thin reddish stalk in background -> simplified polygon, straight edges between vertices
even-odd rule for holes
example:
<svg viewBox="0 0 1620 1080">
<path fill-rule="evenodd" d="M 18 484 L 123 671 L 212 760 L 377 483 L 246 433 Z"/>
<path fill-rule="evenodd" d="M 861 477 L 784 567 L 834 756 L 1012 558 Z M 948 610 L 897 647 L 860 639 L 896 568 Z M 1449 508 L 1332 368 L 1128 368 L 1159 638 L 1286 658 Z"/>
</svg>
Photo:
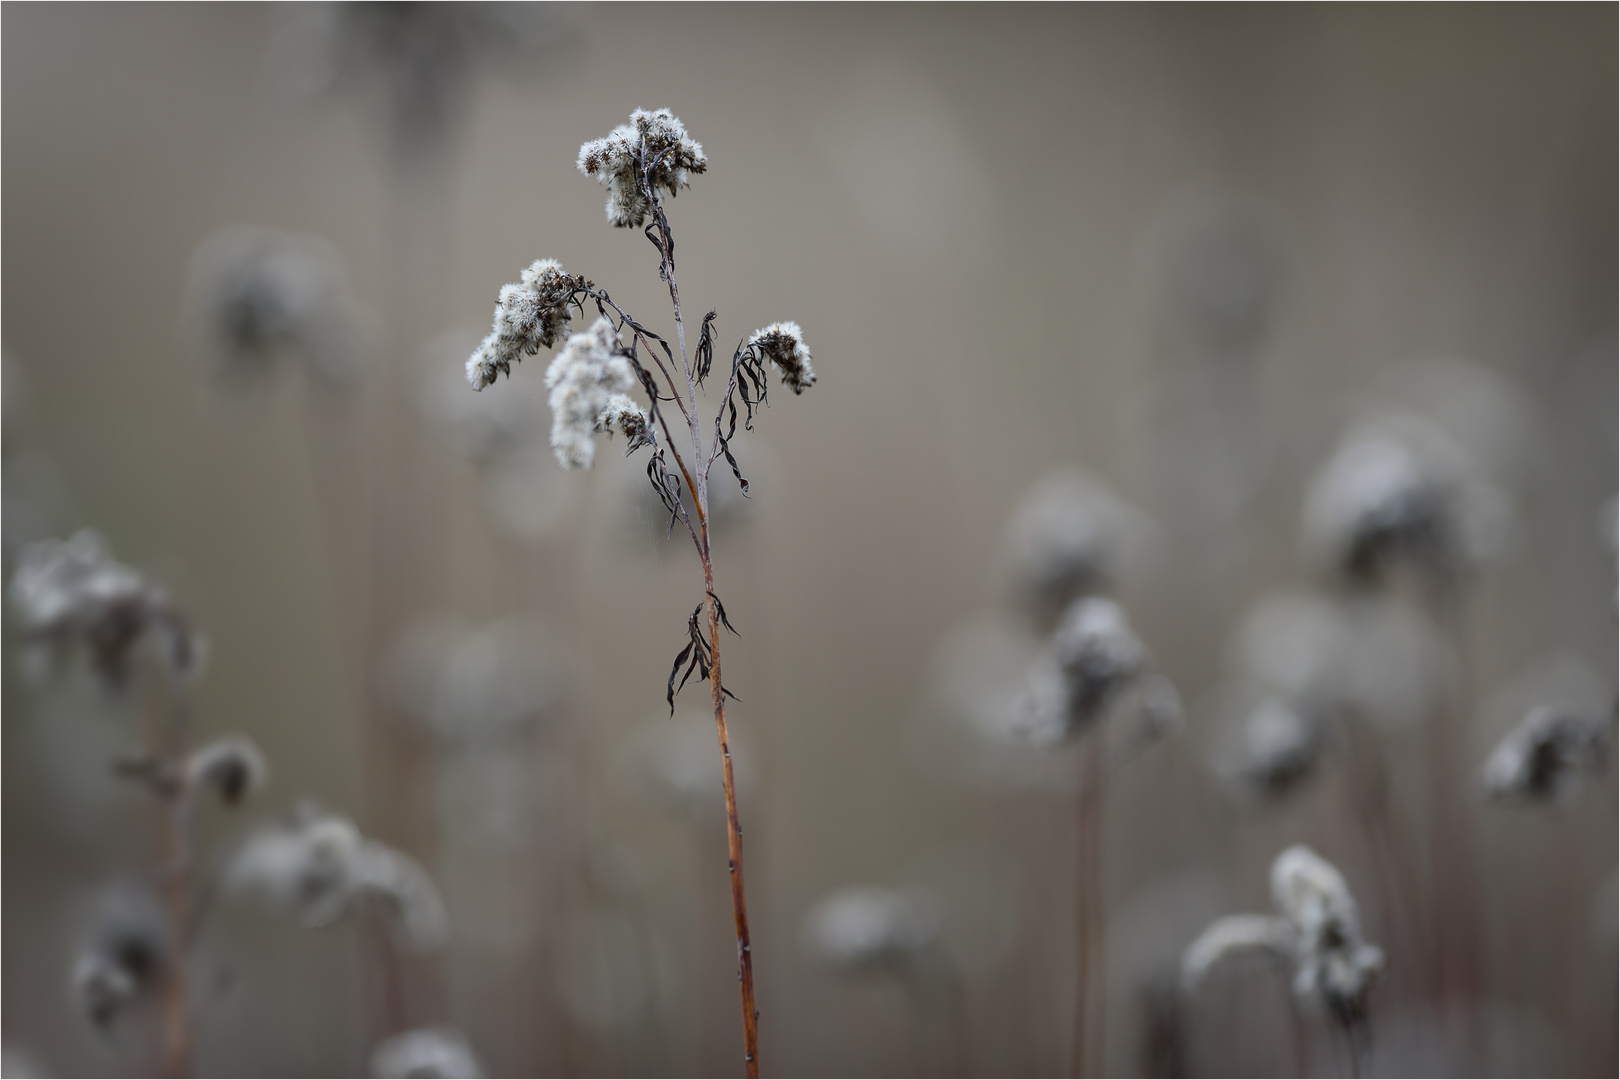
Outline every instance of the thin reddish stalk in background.
<svg viewBox="0 0 1620 1080">
<path fill-rule="evenodd" d="M 1103 904 L 1104 824 L 1106 792 L 1107 752 L 1105 732 L 1100 730 L 1080 743 L 1080 788 L 1077 802 L 1076 931 L 1077 957 L 1075 1011 L 1071 1049 L 1071 1074 L 1077 1077 L 1101 1074 L 1104 1069 L 1105 994 L 1101 992 L 1106 981 Z"/>
</svg>

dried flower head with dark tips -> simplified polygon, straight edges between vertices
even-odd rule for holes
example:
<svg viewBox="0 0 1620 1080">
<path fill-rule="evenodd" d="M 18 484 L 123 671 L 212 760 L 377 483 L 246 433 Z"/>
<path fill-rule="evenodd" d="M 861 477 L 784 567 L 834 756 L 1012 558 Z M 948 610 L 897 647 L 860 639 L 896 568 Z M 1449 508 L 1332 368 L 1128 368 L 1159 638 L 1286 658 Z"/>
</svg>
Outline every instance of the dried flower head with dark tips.
<svg viewBox="0 0 1620 1080">
<path fill-rule="evenodd" d="M 797 395 L 815 384 L 816 376 L 812 366 L 812 357 L 804 341 L 803 331 L 796 322 L 786 321 L 774 323 L 755 332 L 748 340 L 748 347 L 755 350 L 776 367 L 783 383 Z"/>
<path fill-rule="evenodd" d="M 1484 765 L 1480 779 L 1486 797 L 1499 800 L 1566 801 L 1578 794 L 1585 774 L 1601 768 L 1607 757 L 1607 740 L 1602 726 L 1595 719 L 1563 708 L 1543 705 L 1533 708 L 1500 741 Z"/>
<path fill-rule="evenodd" d="M 121 886 L 106 893 L 98 907 L 94 921 L 73 968 L 72 990 L 81 1014 L 96 1028 L 104 1031 L 112 1026 L 124 1010 L 156 987 L 169 958 L 168 939 L 163 913 L 152 894 L 134 886 Z"/>
<path fill-rule="evenodd" d="M 485 1075 L 477 1058 L 461 1033 L 450 1028 L 436 1027 L 415 1030 L 392 1036 L 379 1044 L 372 1053 L 369 1073 L 380 1080 L 392 1078 L 446 1078 L 450 1080 L 475 1080 Z"/>
<path fill-rule="evenodd" d="M 569 307 L 579 308 L 578 295 L 589 284 L 564 272 L 559 261 L 540 258 L 522 272 L 519 283 L 504 285 L 500 291 L 493 317 L 493 329 L 467 361 L 466 372 L 469 384 L 480 390 L 494 383 L 498 375 L 510 375 L 511 365 L 567 338 L 571 319 Z"/>
<path fill-rule="evenodd" d="M 1111 600 L 1091 597 L 1078 600 L 1066 613 L 1053 635 L 1050 648 L 1065 677 L 1071 724 L 1082 726 L 1097 718 L 1120 690 L 1136 677 L 1146 659 L 1145 649 L 1130 627 L 1122 608 Z"/>
<path fill-rule="evenodd" d="M 1293 986 L 1296 996 L 1320 1000 L 1345 1027 L 1357 1027 L 1365 1018 L 1367 993 L 1384 968 L 1384 951 L 1364 941 L 1356 904 L 1338 870 L 1304 845 L 1294 845 L 1279 855 L 1272 866 L 1271 880 L 1275 905 L 1294 927 L 1296 971 Z"/>
<path fill-rule="evenodd" d="M 354 381 L 360 356 L 360 328 L 357 310 L 348 294 L 346 274 L 336 249 L 324 239 L 252 227 L 231 227 L 212 234 L 197 250 L 191 262 L 188 304 L 203 339 L 203 347 L 223 376 L 240 380 L 260 379 L 278 362 L 298 363 L 327 386 L 344 386 Z"/>
<path fill-rule="evenodd" d="M 822 959 L 839 968 L 857 972 L 905 966 L 937 942 L 942 927 L 937 906 L 919 894 L 878 887 L 847 887 L 821 900 L 808 915 L 805 927 L 807 945 Z"/>
<path fill-rule="evenodd" d="M 193 789 L 212 789 L 226 806 L 234 806 L 265 785 L 268 775 L 268 764 L 262 752 L 254 742 L 246 737 L 237 736 L 214 741 L 194 751 L 186 761 L 187 786 Z"/>
<path fill-rule="evenodd" d="M 1353 428 L 1310 484 L 1305 511 L 1306 540 L 1319 561 L 1353 583 L 1376 584 L 1398 564 L 1407 563 L 1434 574 L 1454 577 L 1496 552 L 1506 525 L 1506 500 L 1501 491 L 1480 476 L 1462 448 L 1436 425 L 1415 416 L 1381 413 Z"/>
<path fill-rule="evenodd" d="M 699 143 L 691 139 L 681 121 L 667 108 L 653 111 L 638 109 L 632 112 L 629 123 L 615 128 L 609 135 L 582 144 L 576 165 L 583 174 L 597 178 L 608 190 L 606 210 L 609 223 L 618 227 L 641 227 L 652 209 L 651 194 L 662 189 L 672 197 L 689 184 L 692 175 L 706 172 L 707 160 Z"/>
<path fill-rule="evenodd" d="M 83 530 L 67 541 L 44 541 L 25 546 L 8 591 L 23 635 L 45 646 L 55 658 L 82 647 L 96 673 L 110 686 L 119 687 L 127 681 L 137 645 L 151 639 L 170 676 L 184 680 L 194 677 L 202 661 L 202 643 L 164 592 L 134 570 L 111 559 L 98 535 Z"/>
</svg>

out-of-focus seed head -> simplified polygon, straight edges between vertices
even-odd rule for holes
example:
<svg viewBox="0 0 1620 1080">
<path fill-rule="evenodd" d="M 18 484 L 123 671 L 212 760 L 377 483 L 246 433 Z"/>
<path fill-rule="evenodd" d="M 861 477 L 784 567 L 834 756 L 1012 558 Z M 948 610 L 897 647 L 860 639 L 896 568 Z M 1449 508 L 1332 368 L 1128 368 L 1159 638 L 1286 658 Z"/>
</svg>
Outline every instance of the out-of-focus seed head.
<svg viewBox="0 0 1620 1080">
<path fill-rule="evenodd" d="M 598 422 L 614 397 L 627 394 L 636 384 L 634 370 L 622 351 L 612 322 L 600 317 L 587 332 L 573 335 L 548 368 L 546 379 L 553 418 L 551 444 L 558 462 L 566 469 L 588 469 L 594 460 L 595 446 L 593 436 L 598 430 Z"/>
<path fill-rule="evenodd" d="M 187 304 L 202 336 L 203 347 L 223 376 L 240 381 L 261 378 L 277 363 L 299 363 L 327 387 L 346 388 L 357 376 L 360 353 L 360 322 L 356 306 L 349 297 L 346 272 L 335 248 L 322 238 L 251 227 L 231 227 L 212 234 L 191 258 Z"/>
<path fill-rule="evenodd" d="M 389 1078 L 460 1078 L 474 1080 L 485 1075 L 477 1058 L 461 1033 L 449 1028 L 437 1027 L 409 1031 L 386 1039 L 374 1049 L 370 1062 L 371 1076 L 385 1080 Z"/>
<path fill-rule="evenodd" d="M 1378 414 L 1353 428 L 1313 479 L 1305 503 L 1305 539 L 1314 559 L 1350 583 L 1374 585 L 1386 579 L 1396 565 L 1409 564 L 1431 574 L 1450 577 L 1467 571 L 1499 550 L 1507 524 L 1507 503 L 1502 491 L 1481 477 L 1461 447 L 1435 424 L 1407 414 Z"/>
<path fill-rule="evenodd" d="M 189 682 L 199 671 L 205 646 L 164 592 L 135 571 L 111 559 L 98 535 L 85 529 L 66 541 L 43 541 L 25 546 L 7 592 L 22 632 L 57 660 L 77 649 L 83 649 L 94 671 L 109 687 L 120 688 L 128 681 L 137 645 L 146 640 L 152 641 L 167 671 L 176 679 Z"/>
<path fill-rule="evenodd" d="M 1272 893 L 1278 908 L 1295 929 L 1296 971 L 1293 988 L 1299 998 L 1318 998 L 1345 1026 L 1355 1026 L 1364 1018 L 1366 994 L 1384 968 L 1384 951 L 1364 941 L 1355 902 L 1340 872 L 1307 847 L 1298 844 L 1281 853 L 1272 866 Z"/>
<path fill-rule="evenodd" d="M 360 858 L 364 842 L 357 828 L 348 819 L 324 811 L 312 804 L 303 804 L 287 819 L 261 827 L 240 846 L 225 868 L 225 886 L 234 893 L 253 896 L 279 912 L 309 927 L 322 926 L 335 921 L 344 913 L 360 879 Z"/>
<path fill-rule="evenodd" d="M 1483 767 L 1480 781 L 1486 797 L 1499 800 L 1566 801 L 1578 794 L 1585 774 L 1601 767 L 1607 756 L 1607 742 L 1602 725 L 1592 718 L 1562 708 L 1544 705 L 1531 709 L 1497 745 Z"/>
<path fill-rule="evenodd" d="M 1246 714 L 1230 760 L 1223 770 L 1231 784 L 1241 793 L 1260 798 L 1277 798 L 1292 791 L 1313 772 L 1320 758 L 1324 743 L 1322 726 L 1312 713 L 1277 697 L 1265 697 Z"/>
<path fill-rule="evenodd" d="M 268 775 L 268 764 L 262 752 L 254 742 L 246 737 L 237 736 L 214 741 L 194 751 L 187 760 L 186 769 L 188 787 L 212 789 L 226 806 L 234 806 L 265 785 Z"/>
<path fill-rule="evenodd" d="M 1228 961 L 1251 955 L 1259 955 L 1278 960 L 1287 960 L 1293 956 L 1294 930 L 1287 920 L 1273 916 L 1237 915 L 1216 919 L 1184 952 L 1181 963 L 1180 982 L 1185 991 L 1194 992 L 1202 986 L 1216 967 Z"/>
<path fill-rule="evenodd" d="M 1146 651 L 1130 627 L 1122 608 L 1113 601 L 1098 597 L 1086 597 L 1071 605 L 1056 629 L 1051 642 L 1052 654 L 1063 671 L 1069 692 L 1069 709 L 1075 725 L 1083 725 L 1100 716 L 1115 694 L 1134 679 L 1145 663 Z"/>
<path fill-rule="evenodd" d="M 530 729 L 558 704 L 565 684 L 566 670 L 561 650 L 544 628 L 519 616 L 476 627 L 450 617 L 424 617 L 412 625 L 390 658 L 383 680 L 403 709 L 437 738 L 449 746 L 483 745 L 513 738 Z"/>
<path fill-rule="evenodd" d="M 431 949 L 443 944 L 448 934 L 448 918 L 443 901 L 431 879 L 419 863 L 405 854 L 376 841 L 367 840 L 362 843 L 357 858 L 353 902 L 373 906 L 389 917 L 396 934 L 405 944 L 418 949 Z"/>
<path fill-rule="evenodd" d="M 102 899 L 72 971 L 72 991 L 81 1015 L 101 1032 L 111 1028 L 125 1010 L 155 987 L 170 956 L 164 918 L 155 898 L 148 891 L 134 886 L 122 886 L 109 891 Z"/>
<path fill-rule="evenodd" d="M 851 971 L 901 967 L 911 962 L 937 941 L 942 926 L 937 908 L 924 896 L 885 888 L 866 886 L 845 888 L 825 898 L 808 914 L 805 930 L 807 944 L 817 956 L 836 967 Z"/>
<path fill-rule="evenodd" d="M 1003 544 L 1003 558 L 1014 602 L 1041 628 L 1050 628 L 1063 611 L 1079 597 L 1110 590 L 1123 565 L 1126 544 L 1133 527 L 1134 512 L 1103 485 L 1079 470 L 1066 470 L 1043 477 L 1024 496 L 1011 518 Z"/>
</svg>

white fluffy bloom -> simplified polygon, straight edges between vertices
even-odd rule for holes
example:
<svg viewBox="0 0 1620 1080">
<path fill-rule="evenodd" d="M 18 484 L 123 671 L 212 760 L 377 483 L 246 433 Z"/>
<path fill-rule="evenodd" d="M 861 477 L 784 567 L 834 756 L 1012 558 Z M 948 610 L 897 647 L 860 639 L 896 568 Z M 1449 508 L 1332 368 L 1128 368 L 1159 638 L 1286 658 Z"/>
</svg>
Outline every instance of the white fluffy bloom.
<svg viewBox="0 0 1620 1080">
<path fill-rule="evenodd" d="M 187 304 L 204 340 L 204 347 L 225 376 L 255 378 L 281 359 L 296 361 L 329 384 L 341 385 L 353 380 L 359 356 L 359 317 L 347 290 L 347 276 L 337 250 L 324 238 L 283 233 L 273 229 L 237 226 L 220 230 L 206 239 L 191 258 Z"/>
<path fill-rule="evenodd" d="M 597 320 L 588 331 L 571 336 L 548 368 L 546 380 L 553 417 L 551 445 L 559 463 L 567 469 L 586 469 L 593 463 L 595 450 L 592 436 L 614 396 L 627 394 L 637 383 L 630 361 L 621 353 L 618 338 L 611 322 L 604 317 Z"/>
<path fill-rule="evenodd" d="M 812 357 L 805 343 L 802 329 L 796 322 L 786 321 L 774 323 L 755 332 L 748 341 L 748 347 L 754 349 L 776 366 L 783 382 L 797 395 L 815 384 L 817 378 L 811 363 Z"/>
<path fill-rule="evenodd" d="M 225 871 L 225 886 L 235 893 L 255 896 L 275 909 L 308 926 L 321 926 L 335 921 L 344 913 L 358 881 L 360 852 L 364 842 L 357 828 L 348 819 L 305 805 L 290 820 L 263 827 L 246 840 L 231 859 Z"/>
<path fill-rule="evenodd" d="M 102 899 L 89 932 L 72 970 L 72 990 L 77 1004 L 85 1018 L 98 1029 L 110 1028 L 124 1009 L 155 986 L 170 956 L 164 917 L 155 898 L 148 891 L 132 886 L 122 886 L 107 893 Z"/>
<path fill-rule="evenodd" d="M 1215 967 L 1228 960 L 1245 955 L 1259 954 L 1285 960 L 1291 957 L 1294 940 L 1293 927 L 1287 920 L 1273 916 L 1237 915 L 1216 919 L 1184 952 L 1181 964 L 1181 982 L 1185 990 L 1194 991 L 1200 987 Z"/>
<path fill-rule="evenodd" d="M 1564 801 L 1579 793 L 1584 772 L 1602 765 L 1608 749 L 1601 726 L 1585 716 L 1552 706 L 1539 706 L 1529 711 L 1500 741 L 1484 765 L 1481 778 L 1483 789 L 1489 798 Z"/>
<path fill-rule="evenodd" d="M 1322 726 L 1314 714 L 1277 697 L 1267 697 L 1258 702 L 1243 720 L 1234 755 L 1226 770 L 1229 780 L 1243 792 L 1263 797 L 1282 795 L 1310 773 L 1318 761 L 1323 744 Z"/>
<path fill-rule="evenodd" d="M 494 312 L 493 328 L 466 362 L 467 379 L 474 389 L 480 390 L 494 383 L 499 374 L 510 375 L 511 365 L 567 337 L 570 321 L 568 306 L 583 282 L 565 273 L 557 260 L 539 259 L 522 272 L 520 283 L 502 286 Z"/>
<path fill-rule="evenodd" d="M 426 1028 L 406 1032 L 384 1040 L 373 1051 L 370 1062 L 371 1076 L 378 1078 L 478 1078 L 484 1075 L 481 1065 L 463 1036 L 457 1031 L 447 1028 Z"/>
<path fill-rule="evenodd" d="M 1292 991 L 1301 999 L 1321 1001 L 1346 1027 L 1358 1024 L 1364 1016 L 1366 994 L 1384 967 L 1384 951 L 1363 939 L 1356 905 L 1339 871 L 1302 844 L 1284 850 L 1272 864 L 1271 891 L 1279 916 L 1244 915 L 1218 919 L 1183 953 L 1182 982 L 1189 991 L 1197 988 L 1220 961 L 1239 954 L 1261 951 L 1290 960 L 1294 968 Z"/>
<path fill-rule="evenodd" d="M 637 109 L 631 114 L 629 123 L 618 127 L 604 137 L 582 144 L 576 165 L 583 174 L 597 178 L 607 189 L 606 215 L 610 224 L 620 227 L 640 227 L 651 209 L 645 189 L 663 189 L 673 196 L 690 183 L 691 175 L 705 173 L 708 163 L 700 144 L 690 138 L 681 122 L 668 108 L 652 111 Z"/>
<path fill-rule="evenodd" d="M 1045 476 L 1032 486 L 1013 513 L 1004 542 L 1004 557 L 1015 601 L 1041 626 L 1050 626 L 1075 598 L 1105 590 L 1117 577 L 1134 524 L 1135 512 L 1103 485 L 1080 470 L 1066 470 Z"/>
<path fill-rule="evenodd" d="M 1352 580 L 1377 581 L 1395 561 L 1408 560 L 1434 570 L 1456 573 L 1495 554 L 1507 524 L 1504 493 L 1481 477 L 1460 445 L 1435 424 L 1407 414 L 1380 414 L 1353 428 L 1310 484 L 1305 507 L 1305 537 L 1316 559 Z"/>
<path fill-rule="evenodd" d="M 246 737 L 237 736 L 214 741 L 194 751 L 186 761 L 187 784 L 193 788 L 210 787 L 216 790 L 221 800 L 227 805 L 235 805 L 248 795 L 262 788 L 268 776 L 268 764 L 262 752 L 254 742 Z"/>
<path fill-rule="evenodd" d="M 627 394 L 614 394 L 608 401 L 598 420 L 598 429 L 609 433 L 617 431 L 625 435 L 629 443 L 628 449 L 632 451 L 651 442 L 650 417 Z"/>
<path fill-rule="evenodd" d="M 427 874 L 413 859 L 379 842 L 364 838 L 350 820 L 305 804 L 289 820 L 263 827 L 242 844 L 226 867 L 225 884 L 234 893 L 252 895 L 309 927 L 331 924 L 354 907 L 371 905 L 388 915 L 401 938 L 409 945 L 429 948 L 442 942 L 447 927 L 444 906 Z"/>
<path fill-rule="evenodd" d="M 85 529 L 66 541 L 49 540 L 27 545 L 21 553 L 8 593 L 21 631 L 59 653 L 82 646 L 97 674 L 111 685 L 122 685 L 128 676 L 134 647 L 150 633 L 159 643 L 162 657 L 177 677 L 188 678 L 197 674 L 203 647 L 163 591 L 134 570 L 113 560 L 98 535 Z"/>
<path fill-rule="evenodd" d="M 877 887 L 851 887 L 836 892 L 819 903 L 808 916 L 805 929 L 807 943 L 816 954 L 838 967 L 855 970 L 905 964 L 936 941 L 941 928 L 937 911 L 913 894 Z"/>
<path fill-rule="evenodd" d="M 1006 731 L 1041 746 L 1055 745 L 1082 732 L 1106 713 L 1118 694 L 1137 678 L 1147 661 L 1146 651 L 1131 629 L 1122 609 L 1113 601 L 1098 597 L 1083 597 L 1068 608 L 1044 651 L 1028 666 L 1024 692 L 1018 696 L 1005 719 Z M 1169 708 L 1167 699 L 1158 703 Z"/>
<path fill-rule="evenodd" d="M 1366 993 L 1383 969 L 1385 959 L 1382 950 L 1363 939 L 1356 905 L 1340 872 L 1304 845 L 1294 845 L 1279 855 L 1272 866 L 1271 881 L 1274 903 L 1294 927 L 1296 968 L 1293 986 L 1296 995 L 1303 998 L 1318 996 L 1340 1019 L 1348 1023 L 1359 1020 L 1364 1011 Z"/>
</svg>

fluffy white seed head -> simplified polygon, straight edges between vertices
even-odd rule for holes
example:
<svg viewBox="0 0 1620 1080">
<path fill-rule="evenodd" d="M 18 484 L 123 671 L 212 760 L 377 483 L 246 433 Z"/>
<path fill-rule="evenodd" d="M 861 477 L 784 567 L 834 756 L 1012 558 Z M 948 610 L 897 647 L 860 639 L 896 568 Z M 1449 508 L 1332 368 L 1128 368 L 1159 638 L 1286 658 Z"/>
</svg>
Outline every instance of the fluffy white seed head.
<svg viewBox="0 0 1620 1080">
<path fill-rule="evenodd" d="M 1602 727 L 1590 718 L 1562 708 L 1543 705 L 1533 708 L 1500 740 L 1483 767 L 1481 781 L 1486 797 L 1503 800 L 1566 801 L 1579 793 L 1585 773 L 1600 767 L 1606 758 L 1607 746 Z"/>
<path fill-rule="evenodd" d="M 1245 956 L 1258 955 L 1274 959 L 1286 960 L 1293 956 L 1294 929 L 1287 920 L 1273 916 L 1237 915 L 1216 919 L 1184 952 L 1181 963 L 1181 985 L 1189 992 L 1196 991 L 1219 964 Z"/>
<path fill-rule="evenodd" d="M 174 678 L 193 679 L 200 668 L 204 646 L 162 590 L 134 570 L 112 559 L 99 536 L 85 529 L 66 541 L 47 540 L 23 548 L 8 593 L 20 630 L 58 659 L 74 649 L 83 649 L 96 673 L 111 687 L 125 684 L 137 644 L 151 639 Z"/>
<path fill-rule="evenodd" d="M 100 1031 L 110 1028 L 122 1013 L 142 996 L 155 988 L 170 956 L 165 920 L 156 898 L 144 889 L 128 885 L 115 888 L 102 897 L 72 970 L 71 985 L 74 998 L 83 1017 Z"/>
<path fill-rule="evenodd" d="M 289 819 L 260 828 L 241 845 L 226 867 L 225 884 L 235 894 L 253 896 L 279 912 L 309 927 L 325 925 L 337 920 L 345 911 L 359 879 L 359 856 L 364 842 L 353 822 L 305 804 Z"/>
<path fill-rule="evenodd" d="M 444 904 L 431 879 L 421 865 L 407 855 L 377 841 L 364 840 L 357 854 L 352 903 L 374 907 L 389 917 L 396 934 L 406 944 L 419 949 L 433 948 L 443 943 L 448 933 L 448 918 Z"/>
<path fill-rule="evenodd" d="M 1305 537 L 1314 559 L 1352 582 L 1376 582 L 1401 561 L 1446 574 L 1462 572 L 1493 554 L 1500 546 L 1507 522 L 1506 500 L 1501 491 L 1481 477 L 1461 447 L 1435 424 L 1405 413 L 1374 416 L 1350 431 L 1310 484 L 1305 507 Z"/>
<path fill-rule="evenodd" d="M 786 321 L 774 323 L 755 332 L 748 341 L 748 347 L 755 349 L 776 367 L 783 383 L 797 395 L 815 384 L 817 377 L 812 366 L 812 357 L 804 341 L 803 331 L 796 322 Z"/>
<path fill-rule="evenodd" d="M 553 418 L 551 444 L 558 462 L 566 469 L 585 469 L 593 463 L 595 450 L 593 435 L 598 429 L 598 422 L 614 396 L 627 394 L 636 384 L 634 371 L 628 359 L 621 353 L 617 334 L 608 318 L 599 318 L 587 332 L 572 335 L 548 368 L 546 379 Z"/>
<path fill-rule="evenodd" d="M 1366 994 L 1384 967 L 1383 950 L 1364 941 L 1355 903 L 1340 872 L 1307 847 L 1298 844 L 1279 854 L 1272 867 L 1272 893 L 1277 907 L 1294 927 L 1296 959 L 1294 991 L 1301 998 L 1318 998 L 1345 1023 L 1357 1022 L 1364 1012 Z"/>
<path fill-rule="evenodd" d="M 511 365 L 567 337 L 570 323 L 569 304 L 585 282 L 564 272 L 560 263 L 551 259 L 539 259 L 522 272 L 519 283 L 504 285 L 499 293 L 493 317 L 493 328 L 466 362 L 466 376 L 473 389 L 480 390 L 494 383 L 498 375 L 510 375 Z"/>
<path fill-rule="evenodd" d="M 1003 549 L 1014 602 L 1042 628 L 1050 627 L 1064 610 L 1077 598 L 1110 589 L 1123 565 L 1126 546 L 1135 523 L 1136 512 L 1095 479 L 1078 470 L 1066 470 L 1043 477 L 1025 494 L 1009 522 Z"/>
<path fill-rule="evenodd" d="M 1313 713 L 1279 697 L 1265 697 L 1247 713 L 1242 723 L 1231 760 L 1226 769 L 1228 780 L 1242 793 L 1262 798 L 1278 797 L 1290 791 L 1313 770 L 1320 757 L 1323 746 L 1322 726 Z"/>
<path fill-rule="evenodd" d="M 936 941 L 941 928 L 937 912 L 919 896 L 881 887 L 851 887 L 839 891 L 821 901 L 808 915 L 805 931 L 807 943 L 818 956 L 835 966 L 851 970 L 867 970 L 887 966 L 901 966 L 915 958 Z"/>
<path fill-rule="evenodd" d="M 461 1078 L 471 1080 L 485 1076 L 482 1067 L 466 1040 L 459 1032 L 448 1028 L 426 1028 L 406 1032 L 386 1039 L 375 1048 L 370 1059 L 370 1074 L 381 1080 L 392 1078 Z"/>
<path fill-rule="evenodd" d="M 226 806 L 234 806 L 265 785 L 268 775 L 267 759 L 257 745 L 246 737 L 237 736 L 218 740 L 199 748 L 188 757 L 186 764 L 187 783 L 191 788 L 211 788 Z"/>
<path fill-rule="evenodd" d="M 1135 678 L 1146 661 L 1146 651 L 1130 627 L 1122 608 L 1113 601 L 1098 597 L 1086 597 L 1071 605 L 1058 625 L 1051 642 L 1052 653 L 1064 672 L 1069 692 L 1069 708 L 1075 724 L 1084 724 L 1099 716 L 1116 693 Z"/>
<path fill-rule="evenodd" d="M 631 114 L 629 123 L 618 127 L 604 137 L 582 144 L 576 165 L 583 174 L 595 177 L 607 190 L 606 212 L 609 223 L 617 227 L 641 227 L 651 209 L 647 191 L 665 190 L 672 197 L 689 184 L 692 175 L 706 172 L 707 160 L 699 143 L 689 137 L 681 121 L 668 108 L 652 111 L 637 109 Z"/>
<path fill-rule="evenodd" d="M 610 433 L 617 431 L 626 437 L 631 451 L 651 442 L 651 424 L 649 415 L 640 408 L 632 398 L 625 394 L 615 394 L 608 399 L 607 404 L 598 419 L 598 430 Z"/>
</svg>

